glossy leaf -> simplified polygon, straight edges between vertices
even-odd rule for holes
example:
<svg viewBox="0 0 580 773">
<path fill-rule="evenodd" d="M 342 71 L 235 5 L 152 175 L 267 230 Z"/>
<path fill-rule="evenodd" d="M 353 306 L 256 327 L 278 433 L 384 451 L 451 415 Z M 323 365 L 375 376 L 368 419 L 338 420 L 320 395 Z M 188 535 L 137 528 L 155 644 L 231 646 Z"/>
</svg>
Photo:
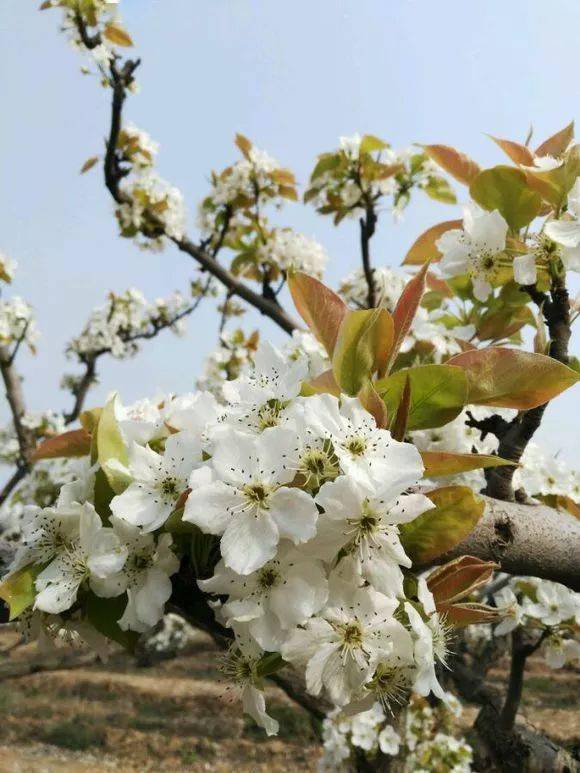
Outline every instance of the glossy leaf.
<svg viewBox="0 0 580 773">
<path fill-rule="evenodd" d="M 393 339 L 390 354 L 384 371 L 388 371 L 394 362 L 409 331 L 415 317 L 425 290 L 427 273 L 429 265 L 428 261 L 405 286 L 398 300 L 393 313 Z"/>
<path fill-rule="evenodd" d="M 433 364 L 402 369 L 375 383 L 375 387 L 385 402 L 389 415 L 395 415 L 401 400 L 407 377 L 409 377 L 411 393 L 411 402 L 408 419 L 408 430 L 422 429 L 442 426 L 457 417 L 468 401 L 468 383 L 466 375 L 461 368 L 444 365 Z"/>
<path fill-rule="evenodd" d="M 500 165 L 483 171 L 475 177 L 470 186 L 470 193 L 473 199 L 485 209 L 489 211 L 498 210 L 512 229 L 516 231 L 530 223 L 540 212 L 542 205 L 542 200 L 539 194 L 528 186 L 526 174 L 522 171 L 513 167 Z"/>
<path fill-rule="evenodd" d="M 402 393 L 400 402 L 393 422 L 391 426 L 391 433 L 394 439 L 400 441 L 404 440 L 408 425 L 411 400 L 411 384 L 409 376 L 407 375 Z"/>
<path fill-rule="evenodd" d="M 122 493 L 127 486 L 128 481 L 125 473 L 121 471 L 119 467 L 126 467 L 128 463 L 128 453 L 115 414 L 115 396 L 108 401 L 103 409 L 100 416 L 96 432 L 98 460 L 110 486 L 116 494 Z"/>
<path fill-rule="evenodd" d="M 477 589 L 487 584 L 491 579 L 495 570 L 501 567 L 494 562 L 487 561 L 471 556 L 462 556 L 436 568 L 427 578 L 427 586 L 433 595 L 437 606 L 443 603 L 450 604 L 464 599 Z"/>
<path fill-rule="evenodd" d="M 339 330 L 332 361 L 333 371 L 336 382 L 345 393 L 355 397 L 374 372 L 384 372 L 393 341 L 393 318 L 384 308 L 366 310 L 351 311 L 344 317 Z"/>
<path fill-rule="evenodd" d="M 423 564 L 433 560 L 455 547 L 472 532 L 483 514 L 485 507 L 484 501 L 475 495 L 472 489 L 466 486 L 448 486 L 427 493 L 427 497 L 435 504 L 435 508 L 427 511 L 412 521 L 400 527 L 401 539 L 405 551 L 414 563 Z"/>
<path fill-rule="evenodd" d="M 466 453 L 457 453 L 438 451 L 420 451 L 425 468 L 424 477 L 429 478 L 453 475 L 474 470 L 500 466 L 516 465 L 516 463 L 499 457 L 495 455 L 472 454 Z"/>
<path fill-rule="evenodd" d="M 374 418 L 378 428 L 386 428 L 388 419 L 386 406 L 374 388 L 373 384 L 369 379 L 363 386 L 358 395 L 359 400 L 363 406 Z"/>
<path fill-rule="evenodd" d="M 526 146 L 516 142 L 499 138 L 489 135 L 492 140 L 505 152 L 512 161 L 519 165 L 532 166 L 534 162 L 534 154 Z"/>
<path fill-rule="evenodd" d="M 423 148 L 426 154 L 443 169 L 460 182 L 469 185 L 480 171 L 479 165 L 465 154 L 452 147 L 444 145 L 425 145 Z"/>
<path fill-rule="evenodd" d="M 91 436 L 83 427 L 82 429 L 74 430 L 52 437 L 48 438 L 35 448 L 31 454 L 31 461 L 37 461 L 43 459 L 83 457 L 89 455 L 91 448 Z"/>
<path fill-rule="evenodd" d="M 443 233 L 453 229 L 458 229 L 462 227 L 462 220 L 450 220 L 436 224 L 425 231 L 413 244 L 404 259 L 403 265 L 420 265 L 426 262 L 427 260 L 436 261 L 441 257 L 441 252 L 436 248 L 436 243 Z"/>
<path fill-rule="evenodd" d="M 575 371 L 552 358 L 544 355 L 500 347 L 490 347 L 461 353 L 449 359 L 447 365 L 462 367 L 469 383 L 469 403 L 522 410 L 530 409 L 549 401 L 578 381 L 580 377 Z"/>
<path fill-rule="evenodd" d="M 574 120 L 571 123 L 539 145 L 535 152 L 536 156 L 544 156 L 548 155 L 557 158 L 561 156 L 570 144 L 574 138 Z"/>
<path fill-rule="evenodd" d="M 517 308 L 504 307 L 486 314 L 480 321 L 477 330 L 477 336 L 481 341 L 492 340 L 504 340 L 509 338 L 527 324 L 534 324 L 534 316 L 531 310 L 528 306 L 522 306 Z"/>
<path fill-rule="evenodd" d="M 332 357 L 341 323 L 348 313 L 348 308 L 341 298 L 317 279 L 301 272 L 289 273 L 288 280 L 288 285 L 296 308 L 314 336 L 322 343 L 328 353 Z"/>
</svg>

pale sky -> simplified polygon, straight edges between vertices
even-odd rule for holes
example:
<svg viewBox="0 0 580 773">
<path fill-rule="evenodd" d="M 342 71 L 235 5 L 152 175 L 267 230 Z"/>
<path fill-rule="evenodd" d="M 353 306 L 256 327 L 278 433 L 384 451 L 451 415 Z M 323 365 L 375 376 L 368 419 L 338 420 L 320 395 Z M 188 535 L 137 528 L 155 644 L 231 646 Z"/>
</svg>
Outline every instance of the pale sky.
<svg viewBox="0 0 580 773">
<path fill-rule="evenodd" d="M 290 4 L 271 0 L 121 0 L 120 10 L 144 63 L 138 72 L 142 92 L 128 101 L 126 115 L 161 143 L 158 171 L 181 189 L 187 201 L 192 236 L 196 204 L 207 190 L 208 173 L 235 160 L 234 133 L 241 131 L 306 180 L 317 153 L 335 148 L 339 135 L 370 132 L 400 147 L 415 142 L 442 142 L 463 149 L 485 166 L 504 161 L 485 133 L 523 141 L 531 121 L 538 142 L 577 117 L 580 92 L 577 59 L 580 6 L 576 0 L 481 1 L 295 0 Z M 193 274 L 191 260 L 170 248 L 161 254 L 146 254 L 117 236 L 111 202 L 98 170 L 81 177 L 77 172 L 85 159 L 101 151 L 109 116 L 109 94 L 92 78 L 80 75 L 80 59 L 58 31 L 59 11 L 38 12 L 39 0 L 0 0 L 0 71 L 3 115 L 0 124 L 0 249 L 20 262 L 13 290 L 33 303 L 42 335 L 37 356 L 20 356 L 29 409 L 70 408 L 70 397 L 58 388 L 62 373 L 75 367 L 64 359 L 65 342 L 80 330 L 91 308 L 103 302 L 108 291 L 137 286 L 151 299 L 186 287 Z M 180 339 L 167 332 L 146 345 L 133 361 L 100 360 L 100 383 L 87 403 L 97 405 L 111 389 L 118 389 L 126 402 L 160 390 L 181 391 L 192 388 L 206 354 L 214 347 L 217 320 L 210 304 L 189 321 L 187 337 Z M 276 218 L 277 225 L 294 227 L 322 242 L 332 258 L 326 280 L 334 284 L 359 262 L 357 225 L 349 221 L 338 228 L 303 205 L 288 205 Z M 394 225 L 386 214 L 373 244 L 374 263 L 397 266 L 415 237 L 430 224 L 457 216 L 458 209 L 431 201 L 417 194 L 402 223 Z M 577 393 L 563 396 L 549 408 L 539 436 L 554 453 L 562 451 L 571 463 L 579 464 Z M 276 341 L 284 335 L 266 321 L 262 330 Z"/>
</svg>

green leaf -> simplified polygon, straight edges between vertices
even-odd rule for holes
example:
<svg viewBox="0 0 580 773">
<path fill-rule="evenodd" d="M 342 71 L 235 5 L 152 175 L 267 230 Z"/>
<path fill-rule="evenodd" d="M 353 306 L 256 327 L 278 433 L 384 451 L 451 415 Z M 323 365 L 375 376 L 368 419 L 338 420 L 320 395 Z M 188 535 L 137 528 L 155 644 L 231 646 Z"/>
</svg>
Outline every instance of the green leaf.
<svg viewBox="0 0 580 773">
<path fill-rule="evenodd" d="M 458 354 L 448 360 L 448 366 L 457 366 L 464 370 L 469 385 L 468 403 L 526 410 L 544 404 L 577 382 L 580 377 L 575 371 L 549 356 L 502 347 L 491 347 L 484 349 L 475 349 Z"/>
<path fill-rule="evenodd" d="M 443 452 L 437 451 L 420 451 L 425 468 L 424 473 L 424 477 L 428 478 L 453 475 L 477 469 L 483 469 L 491 467 L 511 465 L 516 466 L 515 462 L 504 459 L 498 456 L 491 455 L 460 453 Z"/>
<path fill-rule="evenodd" d="M 412 430 L 439 427 L 451 421 L 459 415 L 468 401 L 468 381 L 463 369 L 446 365 L 424 365 L 411 368 L 404 368 L 375 383 L 375 387 L 385 402 L 389 415 L 394 415 L 401 401 L 408 376 L 410 382 L 411 398 L 407 429 Z"/>
<path fill-rule="evenodd" d="M 42 570 L 44 566 L 30 565 L 18 570 L 7 577 L 0 585 L 0 596 L 8 605 L 10 610 L 9 621 L 12 621 L 33 604 L 36 596 L 35 581 L 38 575 Z"/>
<path fill-rule="evenodd" d="M 401 542 L 407 554 L 415 564 L 424 564 L 451 550 L 471 533 L 483 514 L 485 507 L 484 501 L 475 495 L 471 488 L 464 486 L 448 486 L 431 491 L 426 495 L 436 507 L 427 511 L 409 523 L 400 526 Z"/>
<path fill-rule="evenodd" d="M 422 188 L 428 196 L 434 200 L 444 203 L 451 204 L 457 204 L 457 199 L 456 195 L 448 181 L 444 178 L 435 176 L 430 176 L 426 185 L 425 184 Z"/>
<path fill-rule="evenodd" d="M 89 591 L 85 597 L 83 607 L 88 620 L 97 631 L 109 639 L 118 643 L 129 651 L 133 651 L 141 634 L 134 631 L 124 631 L 119 627 L 118 622 L 125 610 L 127 603 L 127 594 L 112 598 L 102 598 Z"/>
<path fill-rule="evenodd" d="M 312 182 L 321 175 L 334 170 L 342 164 L 342 160 L 339 154 L 335 153 L 326 153 L 319 156 L 319 158 L 310 178 Z"/>
<path fill-rule="evenodd" d="M 500 165 L 480 172 L 470 184 L 470 193 L 473 199 L 488 211 L 498 210 L 512 230 L 517 231 L 531 222 L 540 212 L 542 205 L 542 200 L 540 195 L 528 186 L 526 174 L 520 170 L 513 167 Z"/>
<path fill-rule="evenodd" d="M 411 389 L 409 376 L 407 376 L 397 411 L 391 427 L 391 432 L 394 439 L 400 441 L 404 440 L 408 424 L 411 401 Z"/>
<path fill-rule="evenodd" d="M 119 466 L 127 467 L 128 463 L 128 453 L 115 414 L 115 396 L 108 401 L 102 411 L 98 423 L 96 436 L 97 440 L 98 461 L 113 491 L 117 494 L 123 493 L 128 484 L 127 475 Z"/>
<path fill-rule="evenodd" d="M 379 151 L 388 148 L 390 145 L 374 135 L 366 134 L 361 138 L 360 149 L 360 154 L 369 153 L 375 151 Z"/>
<path fill-rule="evenodd" d="M 333 372 L 337 383 L 343 392 L 352 396 L 356 396 L 375 371 L 383 371 L 392 345 L 393 335 L 393 322 L 391 316 L 385 309 L 377 309 L 350 311 L 342 321 L 336 342 L 332 362 Z"/>
<path fill-rule="evenodd" d="M 80 174 L 84 174 L 92 168 L 97 164 L 99 160 L 99 156 L 95 156 L 88 159 L 83 165 L 80 170 Z"/>
</svg>

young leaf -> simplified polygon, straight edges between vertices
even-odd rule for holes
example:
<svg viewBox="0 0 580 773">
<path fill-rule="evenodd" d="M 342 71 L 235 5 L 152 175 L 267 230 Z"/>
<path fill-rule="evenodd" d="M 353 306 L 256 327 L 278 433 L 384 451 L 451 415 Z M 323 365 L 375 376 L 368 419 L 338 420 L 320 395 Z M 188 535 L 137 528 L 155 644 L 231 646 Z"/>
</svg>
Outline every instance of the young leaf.
<svg viewBox="0 0 580 773">
<path fill-rule="evenodd" d="M 456 195 L 448 181 L 445 178 L 432 175 L 422 189 L 432 199 L 443 203 L 452 204 L 457 204 L 457 199 Z"/>
<path fill-rule="evenodd" d="M 400 441 L 404 440 L 408 424 L 411 401 L 411 382 L 408 374 L 407 374 L 399 405 L 393 422 L 391 426 L 391 433 L 394 439 Z"/>
<path fill-rule="evenodd" d="M 91 436 L 83 427 L 82 429 L 74 430 L 46 439 L 34 449 L 30 457 L 33 462 L 41 459 L 83 457 L 89 454 L 91 449 Z"/>
<path fill-rule="evenodd" d="M 451 550 L 471 533 L 483 514 L 485 507 L 484 501 L 475 495 L 472 489 L 466 486 L 448 486 L 427 493 L 427 497 L 435 504 L 435 508 L 427 511 L 412 521 L 400 527 L 401 539 L 405 551 L 415 564 L 424 564 Z"/>
<path fill-rule="evenodd" d="M 394 363 L 406 336 L 410 329 L 423 295 L 426 284 L 426 277 L 429 265 L 428 261 L 406 285 L 398 300 L 393 313 L 393 342 L 385 370 L 386 373 Z"/>
<path fill-rule="evenodd" d="M 235 143 L 245 157 L 248 159 L 252 148 L 252 142 L 246 137 L 240 133 L 237 133 L 235 137 Z"/>
<path fill-rule="evenodd" d="M 358 395 L 359 400 L 365 409 L 374 417 L 377 427 L 382 428 L 386 428 L 388 418 L 386 406 L 376 391 L 372 382 L 369 379 L 363 386 Z"/>
<path fill-rule="evenodd" d="M 548 155 L 557 158 L 562 155 L 574 138 L 574 120 L 571 123 L 555 134 L 543 142 L 535 151 L 535 156 L 544 156 Z"/>
<path fill-rule="evenodd" d="M 332 357 L 341 323 L 348 313 L 348 308 L 342 299 L 335 293 L 318 280 L 304 273 L 298 272 L 289 274 L 288 279 L 288 285 L 297 310 L 311 331 L 326 349 L 330 357 Z"/>
<path fill-rule="evenodd" d="M 375 371 L 384 372 L 393 339 L 393 321 L 391 316 L 384 308 L 350 311 L 344 318 L 340 327 L 332 359 L 333 372 L 336 382 L 345 393 L 355 397 Z"/>
<path fill-rule="evenodd" d="M 443 452 L 439 451 L 420 451 L 425 468 L 424 477 L 428 478 L 453 475 L 477 469 L 483 469 L 491 467 L 511 465 L 515 465 L 516 463 L 494 455 Z"/>
<path fill-rule="evenodd" d="M 441 252 L 437 249 L 436 244 L 437 240 L 446 232 L 453 229 L 458 229 L 462 227 L 462 220 L 452 220 L 439 223 L 426 230 L 412 245 L 404 259 L 403 265 L 420 265 L 429 260 L 436 261 L 441 257 Z"/>
<path fill-rule="evenodd" d="M 458 151 L 453 147 L 442 145 L 424 145 L 423 148 L 429 157 L 443 169 L 460 182 L 469 185 L 480 171 L 479 165 L 465 154 Z"/>
<path fill-rule="evenodd" d="M 105 25 L 104 32 L 104 37 L 115 45 L 123 47 L 129 47 L 133 46 L 133 41 L 128 33 L 119 23 L 109 22 Z"/>
<path fill-rule="evenodd" d="M 99 462 L 108 482 L 115 494 L 122 493 L 127 486 L 126 474 L 120 471 L 120 467 L 126 468 L 128 461 L 128 453 L 115 414 L 115 396 L 108 401 L 103 409 L 100 416 L 96 434 L 98 458 Z"/>
<path fill-rule="evenodd" d="M 99 160 L 99 156 L 93 156 L 86 161 L 83 165 L 80 170 L 80 174 L 84 174 L 92 168 L 97 164 Z"/>
<path fill-rule="evenodd" d="M 35 588 L 35 582 L 36 578 L 42 569 L 42 566 L 28 565 L 9 575 L 4 581 L 0 583 L 0 597 L 9 605 L 9 621 L 13 620 L 34 603 L 36 593 Z"/>
<path fill-rule="evenodd" d="M 495 570 L 500 568 L 498 564 L 471 556 L 462 556 L 436 568 L 427 578 L 427 586 L 433 595 L 436 605 L 453 603 L 464 599 L 479 588 L 486 585 L 491 579 Z"/>
<path fill-rule="evenodd" d="M 499 621 L 505 616 L 505 612 L 495 607 L 480 603 L 474 602 L 465 602 L 460 604 L 442 604 L 436 608 L 440 615 L 444 615 L 446 621 L 451 625 L 455 627 L 462 627 L 475 624 L 488 624 Z"/>
<path fill-rule="evenodd" d="M 505 152 L 512 161 L 519 165 L 532 166 L 534 162 L 534 154 L 524 145 L 508 140 L 497 138 L 491 135 L 488 136 Z"/>
<path fill-rule="evenodd" d="M 314 394 L 323 394 L 325 393 L 334 395 L 338 397 L 341 393 L 340 388 L 337 384 L 332 369 L 329 369 L 308 382 L 304 382 L 301 392 L 302 396 L 308 396 Z"/>
<path fill-rule="evenodd" d="M 388 148 L 390 145 L 374 135 L 366 134 L 361 138 L 360 149 L 360 154 L 369 153 L 375 151 L 379 151 Z"/>
<path fill-rule="evenodd" d="M 540 195 L 529 187 L 525 173 L 513 167 L 500 165 L 480 172 L 470 185 L 470 193 L 473 199 L 488 211 L 498 210 L 511 228 L 516 231 L 530 223 L 539 213 L 542 207 L 542 200 Z"/>
<path fill-rule="evenodd" d="M 460 353 L 449 359 L 446 365 L 462 367 L 469 383 L 469 403 L 526 410 L 547 402 L 577 382 L 580 377 L 574 370 L 552 358 L 544 355 L 500 347 L 489 347 Z"/>
</svg>

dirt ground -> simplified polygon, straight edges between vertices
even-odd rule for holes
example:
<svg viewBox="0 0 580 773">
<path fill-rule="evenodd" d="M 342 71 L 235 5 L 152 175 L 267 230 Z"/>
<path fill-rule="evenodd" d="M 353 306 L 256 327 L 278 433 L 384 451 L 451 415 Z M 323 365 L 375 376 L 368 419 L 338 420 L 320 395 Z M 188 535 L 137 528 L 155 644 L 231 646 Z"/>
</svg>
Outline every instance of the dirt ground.
<svg viewBox="0 0 580 773">
<path fill-rule="evenodd" d="M 68 670 L 34 673 L 10 679 L 2 679 L 2 667 L 39 661 L 34 647 L 19 648 L 6 654 L 15 638 L 9 631 L 0 633 L 0 773 L 94 773 L 111 770 L 129 773 L 145 771 L 190 771 L 241 772 L 316 771 L 320 748 L 308 716 L 274 687 L 268 689 L 271 712 L 281 723 L 279 737 L 270 740 L 227 699 L 215 669 L 215 649 L 210 640 L 201 636 L 182 656 L 149 668 L 139 668 L 125 655 L 114 656 L 106 665 L 94 664 Z M 580 674 L 572 671 L 550 673 L 537 659 L 530 664 L 525 690 L 524 713 L 539 727 L 568 746 L 580 743 L 579 713 L 580 703 Z M 475 715 L 476 707 L 467 707 L 462 721 L 468 725 Z M 500 680 L 505 673 L 500 665 L 491 676 Z"/>
</svg>

